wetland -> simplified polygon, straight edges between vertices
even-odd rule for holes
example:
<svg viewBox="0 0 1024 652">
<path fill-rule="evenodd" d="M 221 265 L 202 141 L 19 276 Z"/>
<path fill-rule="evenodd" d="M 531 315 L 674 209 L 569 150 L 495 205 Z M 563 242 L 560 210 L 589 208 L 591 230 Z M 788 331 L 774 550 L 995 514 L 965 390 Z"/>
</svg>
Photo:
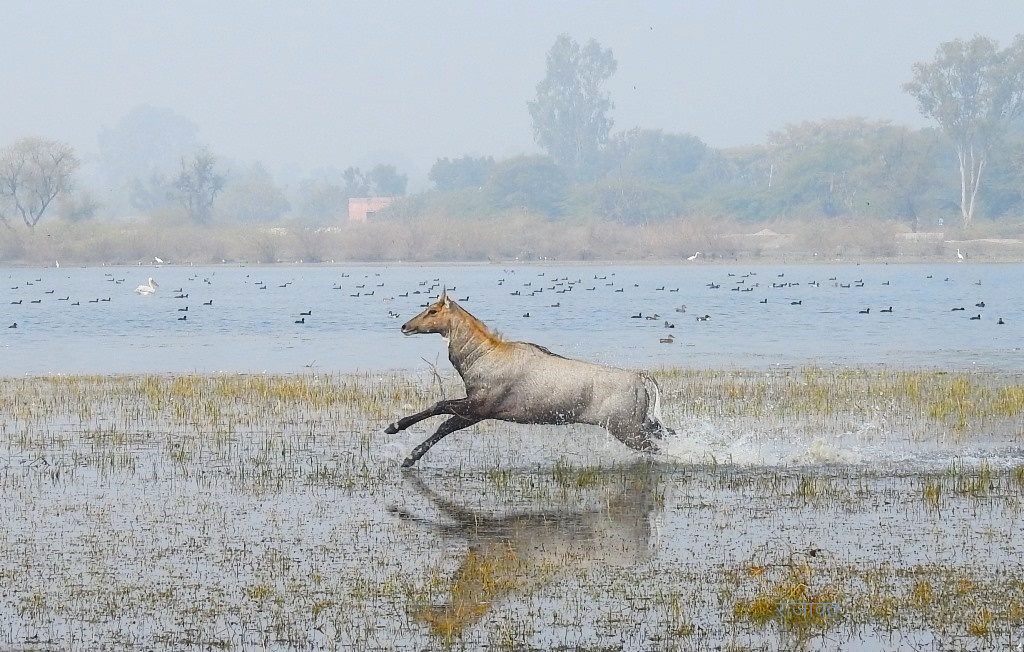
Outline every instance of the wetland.
<svg viewBox="0 0 1024 652">
<path fill-rule="evenodd" d="M 349 373 L 50 375 L 0 378 L 0 486 L 4 515 L 0 529 L 0 648 L 16 650 L 340 649 L 737 650 L 1015 650 L 1024 640 L 1024 526 L 1024 378 L 1014 372 L 809 366 L 790 369 L 657 369 L 666 422 L 679 432 L 662 456 L 642 457 L 597 427 L 533 427 L 487 421 L 441 441 L 409 473 L 399 470 L 400 460 L 437 425 L 432 420 L 393 436 L 383 430 L 394 417 L 461 393 L 458 377 L 442 370 Z M 832 610 L 782 610 L 779 603 L 833 604 Z"/>
</svg>

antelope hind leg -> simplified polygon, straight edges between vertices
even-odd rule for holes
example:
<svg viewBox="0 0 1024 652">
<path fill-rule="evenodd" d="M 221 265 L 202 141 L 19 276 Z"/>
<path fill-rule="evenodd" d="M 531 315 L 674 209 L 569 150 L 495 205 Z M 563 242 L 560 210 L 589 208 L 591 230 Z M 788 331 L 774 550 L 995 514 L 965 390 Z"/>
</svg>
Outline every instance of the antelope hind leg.
<svg viewBox="0 0 1024 652">
<path fill-rule="evenodd" d="M 609 432 L 620 441 L 631 448 L 640 452 L 649 453 L 657 453 L 661 450 L 655 440 L 662 439 L 666 429 L 660 423 L 649 421 L 638 427 L 608 427 Z"/>
</svg>

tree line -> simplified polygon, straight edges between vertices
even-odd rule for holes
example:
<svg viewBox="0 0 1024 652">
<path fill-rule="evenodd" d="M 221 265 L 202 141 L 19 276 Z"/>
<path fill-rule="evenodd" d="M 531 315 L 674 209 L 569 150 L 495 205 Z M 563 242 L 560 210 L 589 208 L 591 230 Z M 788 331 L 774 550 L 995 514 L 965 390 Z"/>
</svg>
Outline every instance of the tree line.
<svg viewBox="0 0 1024 652">
<path fill-rule="evenodd" d="M 496 159 L 489 157 L 438 158 L 428 174 L 434 189 L 406 197 L 407 176 L 386 163 L 366 171 L 353 167 L 308 178 L 286 192 L 261 164 L 239 165 L 222 160 L 198 142 L 196 125 L 166 109 L 139 107 L 98 137 L 106 186 L 122 189 L 113 206 L 103 206 L 86 190 L 74 187 L 80 162 L 69 144 L 38 138 L 24 138 L 0 150 L 0 223 L 11 229 L 20 224 L 32 229 L 56 204 L 59 217 L 73 221 L 124 213 L 202 224 L 219 221 L 268 222 L 291 216 L 314 223 L 343 219 L 349 197 L 375 195 L 403 197 L 381 216 L 499 218 L 511 211 L 532 213 L 551 219 L 602 219 L 624 224 L 651 223 L 687 215 L 722 216 L 751 222 L 781 218 L 867 217 L 901 220 L 916 229 L 953 217 L 968 227 L 978 214 L 993 219 L 1024 215 L 1024 34 L 1005 47 L 984 36 L 940 44 L 932 61 L 914 64 L 904 87 L 935 127 L 917 129 L 854 117 L 791 124 L 769 135 L 764 144 L 724 149 L 711 148 L 696 135 L 638 128 L 614 131 L 614 104 L 606 86 L 618 67 L 612 51 L 592 39 L 583 46 L 563 33 L 547 53 L 545 74 L 526 108 L 532 120 L 535 141 L 545 154 Z"/>
</svg>

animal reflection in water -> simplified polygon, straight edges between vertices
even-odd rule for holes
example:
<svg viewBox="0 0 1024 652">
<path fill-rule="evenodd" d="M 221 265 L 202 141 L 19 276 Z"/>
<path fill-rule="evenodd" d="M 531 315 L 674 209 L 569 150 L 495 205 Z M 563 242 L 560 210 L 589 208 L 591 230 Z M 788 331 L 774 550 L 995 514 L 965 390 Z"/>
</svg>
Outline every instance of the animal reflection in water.
<svg viewBox="0 0 1024 652">
<path fill-rule="evenodd" d="M 653 554 L 651 516 L 659 502 L 656 468 L 645 461 L 632 467 L 602 470 L 596 482 L 600 487 L 584 498 L 590 508 L 538 510 L 499 514 L 472 509 L 435 492 L 417 475 L 407 475 L 406 480 L 435 507 L 441 518 L 425 518 L 399 508 L 391 508 L 403 521 L 431 529 L 446 537 L 465 539 L 469 545 L 458 568 L 445 583 L 441 604 L 412 607 L 412 617 L 430 628 L 432 634 L 449 639 L 458 636 L 485 616 L 496 602 L 529 596 L 560 576 L 587 569 L 630 568 L 649 560 Z M 580 504 L 574 495 L 573 504 Z"/>
<path fill-rule="evenodd" d="M 466 388 L 466 398 L 440 401 L 428 409 L 400 419 L 387 427 L 386 433 L 394 434 L 430 417 L 446 414 L 451 415 L 430 437 L 414 448 L 402 465 L 409 468 L 435 444 L 449 434 L 488 419 L 534 424 L 561 424 L 580 423 L 602 426 L 623 443 L 638 451 L 655 452 L 659 450 L 656 441 L 673 432 L 662 424 L 660 414 L 660 388 L 648 373 L 608 367 L 562 357 L 536 344 L 504 340 L 442 292 L 438 300 L 402 326 L 403 334 L 438 333 L 448 340 L 449 359 L 462 378 Z"/>
</svg>

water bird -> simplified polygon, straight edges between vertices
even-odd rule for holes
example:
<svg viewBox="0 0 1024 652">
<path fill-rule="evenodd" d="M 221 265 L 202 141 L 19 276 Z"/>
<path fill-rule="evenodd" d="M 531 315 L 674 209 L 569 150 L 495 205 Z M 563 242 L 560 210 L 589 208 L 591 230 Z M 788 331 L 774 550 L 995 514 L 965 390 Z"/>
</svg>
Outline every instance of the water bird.
<svg viewBox="0 0 1024 652">
<path fill-rule="evenodd" d="M 631 318 L 634 319 L 639 319 L 643 317 L 642 313 L 639 313 L 635 315 L 631 315 Z"/>
<path fill-rule="evenodd" d="M 302 316 L 311 316 L 312 312 L 311 310 L 307 310 L 309 311 L 304 311 L 299 313 L 301 317 Z"/>
<path fill-rule="evenodd" d="M 957 248 L 956 254 L 958 261 L 963 261 L 965 257 L 964 256 L 961 252 L 959 248 Z"/>
<path fill-rule="evenodd" d="M 40 304 L 41 302 L 41 300 L 31 300 L 30 303 L 33 304 Z"/>
<path fill-rule="evenodd" d="M 674 341 L 674 337 L 671 333 L 666 337 L 658 339 L 660 343 L 673 343 Z"/>
<path fill-rule="evenodd" d="M 530 313 L 528 312 L 527 312 L 523 314 L 524 319 L 525 318 L 529 318 L 530 317 Z"/>
<path fill-rule="evenodd" d="M 760 303 L 766 304 L 768 302 L 766 297 L 765 299 L 760 300 Z"/>
<path fill-rule="evenodd" d="M 69 305 L 76 306 L 80 306 L 80 302 L 78 301 L 76 301 Z"/>
<path fill-rule="evenodd" d="M 139 286 L 135 289 L 135 293 L 144 296 L 154 295 L 159 285 L 152 277 L 149 277 L 147 283 Z"/>
<path fill-rule="evenodd" d="M 966 309 L 963 307 L 955 307 L 950 311 L 963 311 Z"/>
<path fill-rule="evenodd" d="M 980 302 L 975 304 L 976 307 L 980 307 L 984 308 L 986 305 L 984 301 L 982 301 Z"/>
<path fill-rule="evenodd" d="M 701 254 L 702 253 L 698 251 L 693 254 L 694 255 L 688 257 L 687 259 L 688 261 L 692 261 L 698 258 Z"/>
<path fill-rule="evenodd" d="M 183 312 L 187 312 L 188 310 L 188 306 L 186 306 L 182 308 L 178 308 L 178 311 Z"/>
<path fill-rule="evenodd" d="M 12 329 L 16 329 L 17 327 L 17 322 L 15 322 L 8 326 L 8 328 Z"/>
<path fill-rule="evenodd" d="M 870 310 L 870 308 L 866 308 L 859 311 L 859 314 L 869 314 Z"/>
<path fill-rule="evenodd" d="M 155 262 L 159 264 L 163 264 L 164 262 L 160 257 L 156 257 L 155 255 L 154 260 Z"/>
<path fill-rule="evenodd" d="M 684 304 L 680 306 L 676 308 L 675 307 L 675 312 L 680 313 L 685 313 L 687 308 L 685 304 Z"/>
<path fill-rule="evenodd" d="M 11 302 L 11 305 L 20 305 L 22 304 L 22 300 L 20 298 L 19 300 Z"/>
<path fill-rule="evenodd" d="M 710 315 L 705 314 L 705 315 L 696 317 L 696 320 L 702 322 L 711 320 L 710 319 Z"/>
<path fill-rule="evenodd" d="M 99 299 L 99 301 L 104 302 L 110 302 L 112 298 L 108 297 L 107 298 L 103 298 Z"/>
<path fill-rule="evenodd" d="M 203 303 L 204 306 L 211 306 L 213 305 L 213 301 L 212 299 Z"/>
<path fill-rule="evenodd" d="M 186 321 L 188 317 L 187 315 L 184 315 L 180 317 L 177 319 L 180 321 Z"/>
<path fill-rule="evenodd" d="M 802 305 L 802 300 L 798 300 L 796 301 L 791 301 L 791 305 Z"/>
<path fill-rule="evenodd" d="M 1003 319 L 1003 318 L 999 317 L 997 323 L 999 325 L 1004 325 L 1005 323 Z"/>
<path fill-rule="evenodd" d="M 560 307 L 560 302 L 558 302 L 550 305 L 552 306 L 549 307 L 556 308 Z"/>
<path fill-rule="evenodd" d="M 673 323 L 671 323 L 666 320 L 663 325 L 667 328 L 673 329 L 675 328 L 675 324 Z"/>
<path fill-rule="evenodd" d="M 893 312 L 893 308 L 891 305 L 890 307 L 881 309 L 880 312 L 887 313 L 891 313 Z"/>
<path fill-rule="evenodd" d="M 295 320 L 294 323 L 297 324 L 304 324 L 305 322 L 304 316 L 298 320 Z"/>
<path fill-rule="evenodd" d="M 189 297 L 189 293 L 185 293 L 183 294 L 179 294 L 174 297 L 176 299 L 184 299 Z M 264 289 L 266 288 L 262 288 L 260 289 Z"/>
<path fill-rule="evenodd" d="M 979 314 L 976 315 L 969 318 L 971 320 L 981 320 L 981 315 Z"/>
<path fill-rule="evenodd" d="M 67 296 L 63 298 L 58 298 L 58 301 L 68 301 L 70 297 L 68 296 Z"/>
</svg>

